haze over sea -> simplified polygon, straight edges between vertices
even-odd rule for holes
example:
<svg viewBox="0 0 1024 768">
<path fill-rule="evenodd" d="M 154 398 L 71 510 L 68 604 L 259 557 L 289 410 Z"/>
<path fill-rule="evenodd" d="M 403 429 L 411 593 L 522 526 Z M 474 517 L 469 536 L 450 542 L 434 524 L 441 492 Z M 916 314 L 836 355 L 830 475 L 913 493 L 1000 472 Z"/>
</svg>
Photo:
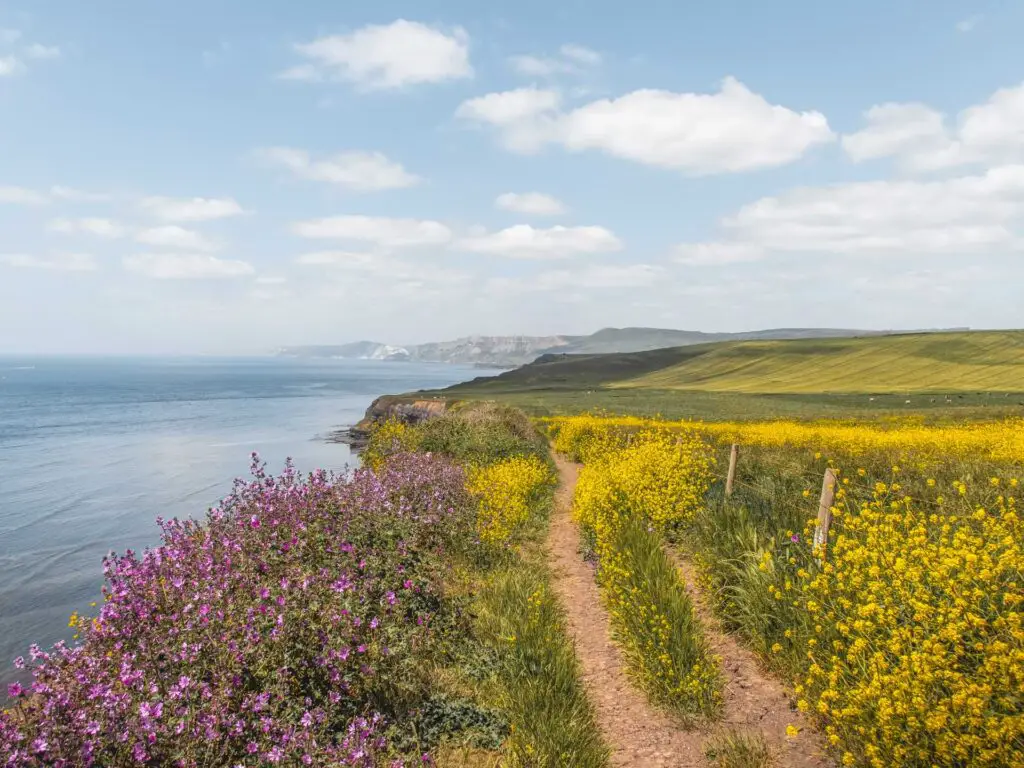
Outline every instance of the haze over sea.
<svg viewBox="0 0 1024 768">
<path fill-rule="evenodd" d="M 102 581 L 102 557 L 111 550 L 139 549 L 159 543 L 155 517 L 199 517 L 229 491 L 234 478 L 248 474 L 251 452 L 256 451 L 276 474 L 289 456 L 301 472 L 321 468 L 339 470 L 356 463 L 347 446 L 323 439 L 333 429 L 356 422 L 376 395 L 447 385 L 483 374 L 478 368 L 438 364 L 268 358 L 140 358 L 0 357 L 0 681 L 13 677 L 9 661 L 35 641 L 45 648 L 68 636 L 67 619 L 73 610 L 89 612 L 89 602 L 99 598 Z"/>
</svg>

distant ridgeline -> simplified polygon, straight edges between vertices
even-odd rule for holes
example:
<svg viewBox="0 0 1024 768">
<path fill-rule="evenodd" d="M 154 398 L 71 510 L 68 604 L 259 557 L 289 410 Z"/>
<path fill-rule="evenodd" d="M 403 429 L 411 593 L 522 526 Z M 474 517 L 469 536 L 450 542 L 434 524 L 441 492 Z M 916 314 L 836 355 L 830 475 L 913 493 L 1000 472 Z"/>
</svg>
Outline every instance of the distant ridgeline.
<svg viewBox="0 0 1024 768">
<path fill-rule="evenodd" d="M 561 335 L 549 336 L 470 336 L 451 341 L 399 346 L 367 341 L 338 345 L 293 346 L 279 349 L 276 354 L 289 357 L 436 362 L 501 367 L 515 367 L 529 363 L 546 354 L 591 354 L 635 352 L 723 341 L 738 341 L 837 338 L 886 335 L 896 331 L 868 331 L 848 329 L 791 328 L 732 333 L 716 333 L 650 328 L 607 328 L 586 336 Z"/>
</svg>

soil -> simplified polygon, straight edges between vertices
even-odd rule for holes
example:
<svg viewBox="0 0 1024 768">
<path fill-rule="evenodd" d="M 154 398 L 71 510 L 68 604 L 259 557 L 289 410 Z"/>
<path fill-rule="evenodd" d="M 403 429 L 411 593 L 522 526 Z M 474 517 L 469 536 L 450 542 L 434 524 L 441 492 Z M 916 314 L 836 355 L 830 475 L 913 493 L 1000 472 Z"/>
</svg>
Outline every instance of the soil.
<svg viewBox="0 0 1024 768">
<path fill-rule="evenodd" d="M 612 638 L 608 615 L 601 601 L 592 566 L 581 558 L 579 530 L 569 515 L 579 466 L 556 456 L 560 480 L 549 538 L 549 559 L 554 575 L 553 584 L 567 613 L 568 628 L 575 643 L 585 683 L 595 708 L 598 723 L 612 752 L 611 765 L 632 768 L 682 768 L 711 765 L 704 755 L 704 744 L 711 735 L 724 728 L 761 733 L 773 749 L 777 765 L 783 768 L 823 768 L 833 764 L 822 756 L 822 742 L 807 721 L 791 706 L 792 697 L 783 685 L 762 671 L 755 656 L 729 635 L 721 631 L 696 586 L 692 567 L 676 556 L 687 588 L 693 597 L 711 647 L 721 657 L 724 680 L 724 716 L 720 722 L 688 729 L 673 715 L 649 703 L 643 693 L 635 687 L 625 671 L 623 657 Z M 801 728 L 800 736 L 788 740 L 784 731 L 789 723 Z"/>
</svg>

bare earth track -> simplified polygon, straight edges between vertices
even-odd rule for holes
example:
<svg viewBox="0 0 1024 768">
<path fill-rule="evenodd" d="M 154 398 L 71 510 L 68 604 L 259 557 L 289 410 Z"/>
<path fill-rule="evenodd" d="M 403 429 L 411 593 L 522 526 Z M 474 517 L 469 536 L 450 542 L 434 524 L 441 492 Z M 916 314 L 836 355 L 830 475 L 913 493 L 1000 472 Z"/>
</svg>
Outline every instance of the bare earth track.
<svg viewBox="0 0 1024 768">
<path fill-rule="evenodd" d="M 714 727 L 687 731 L 667 713 L 652 706 L 632 684 L 625 671 L 621 653 L 611 638 L 608 615 L 602 604 L 592 567 L 581 559 L 579 531 L 569 515 L 579 466 L 556 456 L 560 479 L 549 537 L 549 560 L 554 573 L 554 586 L 567 612 L 568 625 L 583 669 L 583 677 L 596 710 L 597 720 L 612 751 L 611 765 L 632 768 L 685 768 L 708 765 L 703 746 Z M 778 765 L 787 768 L 820 768 L 832 764 L 824 758 L 820 740 L 799 713 L 790 708 L 790 697 L 784 687 L 761 671 L 754 656 L 718 628 L 695 586 L 692 570 L 682 561 L 678 562 L 713 649 L 721 657 L 725 679 L 725 714 L 722 726 L 749 732 L 761 731 L 773 749 Z M 797 739 L 786 739 L 785 727 L 791 723 L 803 729 Z"/>
</svg>

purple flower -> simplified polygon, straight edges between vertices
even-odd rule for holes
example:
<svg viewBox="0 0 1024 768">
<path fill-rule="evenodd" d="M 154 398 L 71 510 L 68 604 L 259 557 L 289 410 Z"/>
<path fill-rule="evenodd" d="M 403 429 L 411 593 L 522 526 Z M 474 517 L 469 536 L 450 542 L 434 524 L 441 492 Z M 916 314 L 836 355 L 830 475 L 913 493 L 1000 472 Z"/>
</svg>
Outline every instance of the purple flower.
<svg viewBox="0 0 1024 768">
<path fill-rule="evenodd" d="M 24 689 L 20 683 L 15 682 L 8 685 L 8 695 L 13 698 L 16 698 L 20 696 L 24 693 Z"/>
<path fill-rule="evenodd" d="M 790 538 L 791 542 L 795 543 L 799 543 L 800 539 L 800 538 L 799 534 L 795 533 L 790 536 Z"/>
</svg>

